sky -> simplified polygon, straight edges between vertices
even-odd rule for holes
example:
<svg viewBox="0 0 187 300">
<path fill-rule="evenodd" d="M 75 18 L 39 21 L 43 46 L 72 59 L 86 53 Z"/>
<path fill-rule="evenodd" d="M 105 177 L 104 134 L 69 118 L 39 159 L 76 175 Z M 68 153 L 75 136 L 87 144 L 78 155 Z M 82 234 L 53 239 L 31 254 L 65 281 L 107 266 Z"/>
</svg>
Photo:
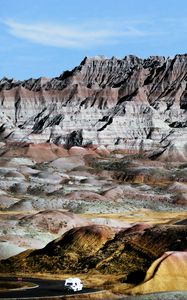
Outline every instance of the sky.
<svg viewBox="0 0 187 300">
<path fill-rule="evenodd" d="M 4 77 L 13 78 L 20 80 L 43 76 L 49 78 L 58 76 L 66 70 L 70 70 L 79 64 L 86 56 L 90 57 L 99 55 L 103 55 L 109 58 L 113 56 L 121 58 L 127 55 L 132 54 L 144 58 L 154 55 L 172 56 L 187 52 L 187 0 L 34 0 L 30 1 L 24 0 L 0 0 L 0 78 Z"/>
</svg>

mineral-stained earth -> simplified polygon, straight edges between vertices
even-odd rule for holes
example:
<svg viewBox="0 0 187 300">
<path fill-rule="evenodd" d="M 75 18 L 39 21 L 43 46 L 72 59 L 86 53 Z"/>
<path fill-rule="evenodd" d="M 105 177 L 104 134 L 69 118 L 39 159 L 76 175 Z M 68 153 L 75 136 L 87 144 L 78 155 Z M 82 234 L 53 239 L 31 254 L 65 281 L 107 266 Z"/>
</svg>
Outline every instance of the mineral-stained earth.
<svg viewBox="0 0 187 300">
<path fill-rule="evenodd" d="M 116 277 L 108 286 L 113 293 L 139 294 L 168 291 L 183 291 L 187 289 L 187 152 L 187 98 L 186 91 L 187 55 L 177 55 L 173 58 L 153 57 L 142 59 L 130 55 L 123 59 L 98 57 L 84 59 L 78 67 L 52 79 L 43 78 L 20 81 L 4 78 L 0 82 L 0 267 L 2 273 L 47 274 L 85 274 Z"/>
</svg>

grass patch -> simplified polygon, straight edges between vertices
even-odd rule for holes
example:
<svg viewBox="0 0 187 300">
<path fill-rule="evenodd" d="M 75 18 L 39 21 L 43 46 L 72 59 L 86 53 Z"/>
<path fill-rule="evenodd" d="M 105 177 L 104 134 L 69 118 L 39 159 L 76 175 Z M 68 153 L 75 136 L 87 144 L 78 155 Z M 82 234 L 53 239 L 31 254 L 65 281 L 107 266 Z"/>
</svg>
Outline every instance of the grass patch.
<svg viewBox="0 0 187 300">
<path fill-rule="evenodd" d="M 32 283 L 28 282 L 12 281 L 0 281 L 0 291 L 6 291 L 18 289 L 28 288 L 32 288 L 36 287 L 36 285 Z"/>
<path fill-rule="evenodd" d="M 173 211 L 175 212 L 169 211 L 157 211 L 145 209 L 135 211 L 131 212 L 125 212 L 124 214 L 120 213 L 107 214 L 95 213 L 91 213 L 79 214 L 81 218 L 82 217 L 89 220 L 100 218 L 108 220 L 113 219 L 113 220 L 122 221 L 125 223 L 131 223 L 129 224 L 136 223 L 144 223 L 152 225 L 153 224 L 173 224 L 187 217 L 187 212 L 185 211 Z"/>
</svg>

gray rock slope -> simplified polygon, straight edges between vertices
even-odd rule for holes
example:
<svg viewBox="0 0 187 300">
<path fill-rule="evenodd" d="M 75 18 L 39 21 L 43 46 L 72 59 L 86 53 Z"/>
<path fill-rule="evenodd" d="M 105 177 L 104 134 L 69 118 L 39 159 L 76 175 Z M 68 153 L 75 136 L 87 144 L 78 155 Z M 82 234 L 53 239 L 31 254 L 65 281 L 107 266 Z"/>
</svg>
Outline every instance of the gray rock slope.
<svg viewBox="0 0 187 300">
<path fill-rule="evenodd" d="M 43 78 L 20 81 L 4 78 L 0 80 L 0 141 L 11 141 L 31 143 L 39 143 L 48 142 L 58 144 L 64 144 L 68 147 L 92 144 L 105 145 L 109 150 L 122 149 L 128 153 L 148 152 L 152 158 L 182 161 L 186 161 L 187 157 L 187 54 L 183 55 L 177 55 L 173 58 L 159 57 L 155 56 L 143 59 L 131 55 L 120 59 L 113 57 L 109 59 L 102 57 L 85 58 L 79 66 L 70 71 L 66 71 L 58 77 L 50 79 Z"/>
</svg>

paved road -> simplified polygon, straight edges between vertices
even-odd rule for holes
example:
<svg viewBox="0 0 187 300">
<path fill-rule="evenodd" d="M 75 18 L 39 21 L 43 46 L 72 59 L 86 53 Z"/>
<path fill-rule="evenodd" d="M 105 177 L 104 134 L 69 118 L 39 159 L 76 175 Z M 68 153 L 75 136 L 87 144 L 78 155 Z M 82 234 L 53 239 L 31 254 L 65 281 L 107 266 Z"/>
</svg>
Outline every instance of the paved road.
<svg viewBox="0 0 187 300">
<path fill-rule="evenodd" d="M 64 281 L 60 280 L 46 280 L 40 279 L 24 278 L 23 281 L 30 282 L 31 282 L 40 286 L 32 289 L 16 291 L 4 292 L 0 292 L 0 299 L 13 298 L 15 298 L 20 299 L 30 297 L 28 298 L 38 297 L 53 296 L 66 295 L 70 295 L 71 293 L 64 290 L 63 287 Z M 81 293 L 90 293 L 99 291 L 95 289 L 83 288 L 83 290 L 78 292 L 73 293 L 75 294 L 76 293 L 80 294 Z M 13 281 L 18 279 L 0 277 L 0 281 Z"/>
</svg>

